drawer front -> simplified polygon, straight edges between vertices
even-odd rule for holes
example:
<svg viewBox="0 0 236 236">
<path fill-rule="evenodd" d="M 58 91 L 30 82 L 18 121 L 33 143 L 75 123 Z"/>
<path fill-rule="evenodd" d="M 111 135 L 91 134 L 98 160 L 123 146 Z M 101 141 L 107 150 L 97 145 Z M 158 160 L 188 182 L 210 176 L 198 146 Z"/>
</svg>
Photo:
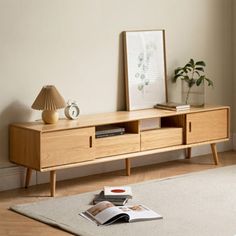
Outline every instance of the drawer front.
<svg viewBox="0 0 236 236">
<path fill-rule="evenodd" d="M 49 133 L 43 133 L 41 139 L 41 168 L 49 167 L 80 162 L 94 159 L 93 145 L 93 141 L 95 136 L 95 127 L 85 128 L 72 130 L 51 132 Z"/>
<path fill-rule="evenodd" d="M 186 124 L 187 129 L 186 134 L 186 142 L 187 144 L 207 141 L 226 138 L 228 137 L 228 110 L 226 109 L 222 109 L 220 110 L 210 111 L 198 113 L 190 114 L 187 115 Z"/>
<path fill-rule="evenodd" d="M 181 145 L 183 142 L 183 129 L 181 128 L 163 128 L 159 129 L 141 132 L 141 151 L 152 149 L 160 148 L 165 147 L 177 145 Z"/>
<path fill-rule="evenodd" d="M 140 151 L 140 138 L 139 134 L 123 134 L 125 135 L 112 136 L 114 137 L 99 138 L 95 140 L 95 157 L 97 158 L 101 157 L 117 155 L 127 153 L 135 152 Z"/>
</svg>

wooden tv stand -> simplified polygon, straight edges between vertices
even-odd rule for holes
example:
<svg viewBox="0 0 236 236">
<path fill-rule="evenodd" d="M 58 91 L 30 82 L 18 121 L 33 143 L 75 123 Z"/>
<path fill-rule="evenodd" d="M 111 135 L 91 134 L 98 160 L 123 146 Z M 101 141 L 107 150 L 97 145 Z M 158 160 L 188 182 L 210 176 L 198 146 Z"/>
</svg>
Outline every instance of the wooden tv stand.
<svg viewBox="0 0 236 236">
<path fill-rule="evenodd" d="M 26 167 L 27 169 L 25 186 L 28 187 L 32 170 L 43 172 L 50 171 L 51 191 L 51 196 L 55 196 L 56 178 L 56 170 L 123 159 L 125 160 L 126 168 L 126 174 L 130 176 L 131 158 L 145 155 L 181 149 L 186 149 L 187 158 L 191 158 L 191 147 L 210 143 L 215 164 L 218 165 L 218 159 L 216 147 L 216 143 L 229 140 L 229 116 L 230 108 L 227 106 L 206 106 L 202 108 L 191 108 L 190 110 L 180 112 L 157 109 L 150 109 L 134 111 L 122 111 L 104 114 L 88 115 L 81 115 L 78 120 L 73 120 L 61 119 L 57 124 L 51 125 L 46 125 L 41 122 L 32 122 L 13 124 L 10 125 L 10 160 L 15 163 Z M 125 128 L 125 134 L 115 136 L 100 138 L 95 138 L 95 132 L 101 125 L 113 125 Z M 142 130 L 141 125 L 146 119 L 160 119 L 160 127 L 152 130 Z"/>
</svg>

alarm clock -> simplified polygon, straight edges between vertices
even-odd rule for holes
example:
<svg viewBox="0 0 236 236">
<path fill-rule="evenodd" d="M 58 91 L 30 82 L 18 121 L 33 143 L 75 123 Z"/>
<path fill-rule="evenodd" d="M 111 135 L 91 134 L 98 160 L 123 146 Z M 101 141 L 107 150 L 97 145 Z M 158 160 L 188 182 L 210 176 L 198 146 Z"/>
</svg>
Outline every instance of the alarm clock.
<svg viewBox="0 0 236 236">
<path fill-rule="evenodd" d="M 77 102 L 74 101 L 70 102 L 72 101 L 68 101 L 67 106 L 66 106 L 64 111 L 65 115 L 68 119 L 78 119 L 78 115 L 79 117 L 80 110 L 78 106 Z"/>
</svg>

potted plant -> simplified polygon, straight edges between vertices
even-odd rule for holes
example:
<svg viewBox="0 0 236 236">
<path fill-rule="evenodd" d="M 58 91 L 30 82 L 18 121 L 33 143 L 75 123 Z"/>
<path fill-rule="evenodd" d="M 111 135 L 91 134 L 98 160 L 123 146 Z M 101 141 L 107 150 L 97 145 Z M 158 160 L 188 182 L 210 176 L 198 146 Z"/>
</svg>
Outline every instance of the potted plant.
<svg viewBox="0 0 236 236">
<path fill-rule="evenodd" d="M 196 61 L 196 63 L 193 59 L 189 59 L 191 60 L 183 67 L 179 67 L 175 69 L 174 74 L 172 81 L 175 82 L 180 79 L 183 81 L 182 85 L 182 99 L 185 104 L 189 104 L 195 106 L 203 106 L 204 104 L 204 82 L 206 81 L 208 85 L 209 86 L 213 86 L 213 81 L 208 78 L 204 75 L 206 65 L 204 61 Z"/>
</svg>

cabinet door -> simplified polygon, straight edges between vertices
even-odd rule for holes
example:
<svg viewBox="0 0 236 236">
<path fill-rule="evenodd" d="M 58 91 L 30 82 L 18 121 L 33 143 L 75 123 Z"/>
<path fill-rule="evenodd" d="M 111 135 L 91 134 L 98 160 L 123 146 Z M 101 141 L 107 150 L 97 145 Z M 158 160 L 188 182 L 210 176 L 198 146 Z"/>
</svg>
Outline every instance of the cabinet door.
<svg viewBox="0 0 236 236">
<path fill-rule="evenodd" d="M 195 113 L 186 115 L 186 143 L 188 144 L 214 140 L 228 138 L 228 109 L 223 109 L 219 110 L 210 111 Z"/>
<path fill-rule="evenodd" d="M 92 143 L 94 139 L 95 135 L 95 127 L 85 128 L 71 130 L 50 132 L 42 134 L 41 141 L 41 168 L 61 165 L 75 163 L 88 160 L 94 159 L 93 147 Z"/>
</svg>

